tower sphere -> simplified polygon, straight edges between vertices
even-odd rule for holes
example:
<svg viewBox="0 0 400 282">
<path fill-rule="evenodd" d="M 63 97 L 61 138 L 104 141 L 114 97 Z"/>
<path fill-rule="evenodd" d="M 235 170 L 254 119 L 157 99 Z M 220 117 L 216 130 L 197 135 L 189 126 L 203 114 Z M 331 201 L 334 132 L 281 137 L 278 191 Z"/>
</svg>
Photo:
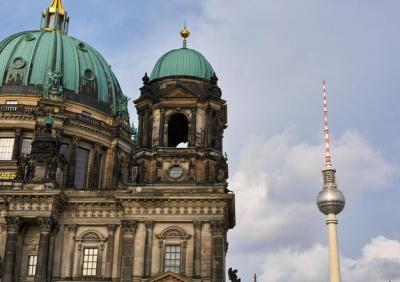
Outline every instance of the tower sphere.
<svg viewBox="0 0 400 282">
<path fill-rule="evenodd" d="M 344 208 L 345 204 L 345 199 L 343 194 L 339 189 L 335 188 L 323 188 L 319 193 L 317 197 L 317 205 L 319 209 L 323 214 L 327 215 L 332 213 L 336 215 L 340 213 Z"/>
</svg>

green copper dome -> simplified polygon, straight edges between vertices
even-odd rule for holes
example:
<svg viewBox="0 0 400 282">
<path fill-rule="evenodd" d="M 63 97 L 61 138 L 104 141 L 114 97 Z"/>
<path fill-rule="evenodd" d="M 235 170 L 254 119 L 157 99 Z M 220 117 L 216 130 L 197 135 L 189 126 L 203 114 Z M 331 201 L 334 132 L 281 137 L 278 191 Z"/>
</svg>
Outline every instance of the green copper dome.
<svg viewBox="0 0 400 282">
<path fill-rule="evenodd" d="M 45 28 L 39 31 L 26 31 L 11 36 L 0 42 L 0 93 L 9 93 L 16 92 L 20 93 L 39 94 L 48 92 L 50 88 L 54 91 L 54 87 L 59 95 L 63 95 L 67 99 L 73 100 L 96 107 L 109 113 L 117 114 L 121 112 L 127 113 L 126 105 L 127 99 L 122 93 L 118 82 L 109 65 L 99 53 L 89 45 L 68 35 L 62 30 Z"/>
<path fill-rule="evenodd" d="M 175 49 L 168 52 L 161 57 L 157 62 L 155 66 L 152 71 L 150 78 L 152 80 L 161 78 L 165 77 L 176 76 L 187 76 L 200 78 L 205 79 L 209 79 L 214 75 L 214 71 L 211 65 L 203 55 L 199 52 L 195 50 L 184 47 L 180 49 Z"/>
</svg>

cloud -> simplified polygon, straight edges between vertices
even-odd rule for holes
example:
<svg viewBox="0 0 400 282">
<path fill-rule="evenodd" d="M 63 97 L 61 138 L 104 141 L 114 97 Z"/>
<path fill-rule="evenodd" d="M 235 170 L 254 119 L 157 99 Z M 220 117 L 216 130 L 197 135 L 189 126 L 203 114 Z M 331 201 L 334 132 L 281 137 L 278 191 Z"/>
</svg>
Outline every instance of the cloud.
<svg viewBox="0 0 400 282">
<path fill-rule="evenodd" d="M 263 271 L 260 277 L 259 281 L 268 282 L 284 282 L 288 281 L 295 282 L 315 282 L 326 281 L 328 278 L 328 253 L 327 248 L 319 244 L 315 244 L 310 248 L 303 251 L 298 251 L 288 248 L 266 256 L 265 260 L 262 264 Z M 341 265 L 341 269 L 343 281 L 360 282 L 391 281 L 393 282 L 400 281 L 400 241 L 393 240 L 381 236 L 374 238 L 363 247 L 362 255 L 359 259 L 342 258 Z"/>
<path fill-rule="evenodd" d="M 318 210 L 315 204 L 315 198 L 321 187 L 321 172 L 319 168 L 323 167 L 324 144 L 295 143 L 292 132 L 288 130 L 283 133 L 270 138 L 254 137 L 249 139 L 240 154 L 238 170 L 230 179 L 230 187 L 236 194 L 237 227 L 229 235 L 233 257 L 229 258 L 231 265 L 238 265 L 243 272 L 248 274 L 255 271 L 265 271 L 265 277 L 259 281 L 323 281 L 319 277 L 326 275 L 321 264 L 326 265 L 326 261 L 321 262 L 325 249 L 321 244 L 326 242 L 326 233 L 323 216 Z M 390 185 L 399 168 L 387 162 L 376 149 L 371 146 L 363 135 L 355 131 L 347 131 L 333 144 L 334 152 L 334 163 L 338 171 L 337 178 L 345 195 L 353 201 L 370 190 L 385 189 Z M 357 271 L 362 272 L 362 262 L 369 257 L 378 258 L 379 252 L 367 245 L 362 260 L 352 262 L 347 258 L 348 269 L 345 275 L 356 275 Z M 297 277 L 305 277 L 300 280 L 289 279 L 281 274 L 280 261 L 285 257 L 297 257 L 301 261 L 296 265 L 296 259 L 287 260 L 285 273 L 296 273 Z M 318 271 L 314 272 L 305 267 L 309 263 L 317 263 Z M 378 246 L 378 241 L 373 241 L 372 246 Z M 253 265 L 264 265 L 263 270 Z M 356 262 L 360 263 L 352 269 Z M 282 275 L 286 280 L 280 280 Z"/>
</svg>

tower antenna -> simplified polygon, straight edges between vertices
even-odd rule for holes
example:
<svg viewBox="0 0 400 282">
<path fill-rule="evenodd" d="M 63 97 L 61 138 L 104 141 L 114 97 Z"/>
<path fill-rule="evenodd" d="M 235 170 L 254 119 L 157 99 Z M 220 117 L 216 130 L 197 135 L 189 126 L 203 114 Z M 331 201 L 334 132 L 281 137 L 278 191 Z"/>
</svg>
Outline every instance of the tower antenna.
<svg viewBox="0 0 400 282">
<path fill-rule="evenodd" d="M 329 135 L 328 118 L 327 96 L 326 91 L 326 81 L 323 81 L 323 95 L 324 115 L 324 139 L 326 151 L 325 154 L 325 167 L 331 167 L 332 165 L 331 155 L 330 148 L 330 139 Z"/>
</svg>

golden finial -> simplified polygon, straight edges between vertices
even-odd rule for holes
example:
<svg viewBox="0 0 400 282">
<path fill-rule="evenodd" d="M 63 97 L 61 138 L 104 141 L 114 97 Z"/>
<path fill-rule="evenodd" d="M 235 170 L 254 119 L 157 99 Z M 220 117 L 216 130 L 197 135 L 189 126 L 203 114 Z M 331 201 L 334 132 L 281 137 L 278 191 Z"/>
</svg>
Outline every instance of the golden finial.
<svg viewBox="0 0 400 282">
<path fill-rule="evenodd" d="M 190 32 L 187 27 L 186 24 L 186 20 L 185 23 L 184 27 L 181 31 L 180 34 L 183 38 L 184 39 L 183 42 L 183 48 L 187 48 L 187 41 L 186 39 L 190 36 Z"/>
<path fill-rule="evenodd" d="M 56 13 L 57 9 L 58 10 L 58 14 L 60 15 L 64 15 L 65 13 L 65 11 L 62 4 L 62 0 L 53 0 L 53 1 L 49 8 L 49 12 L 52 13 Z"/>
<path fill-rule="evenodd" d="M 186 24 L 182 30 L 181 29 L 180 35 L 185 39 L 189 37 L 190 36 L 190 32 L 186 26 Z"/>
</svg>

